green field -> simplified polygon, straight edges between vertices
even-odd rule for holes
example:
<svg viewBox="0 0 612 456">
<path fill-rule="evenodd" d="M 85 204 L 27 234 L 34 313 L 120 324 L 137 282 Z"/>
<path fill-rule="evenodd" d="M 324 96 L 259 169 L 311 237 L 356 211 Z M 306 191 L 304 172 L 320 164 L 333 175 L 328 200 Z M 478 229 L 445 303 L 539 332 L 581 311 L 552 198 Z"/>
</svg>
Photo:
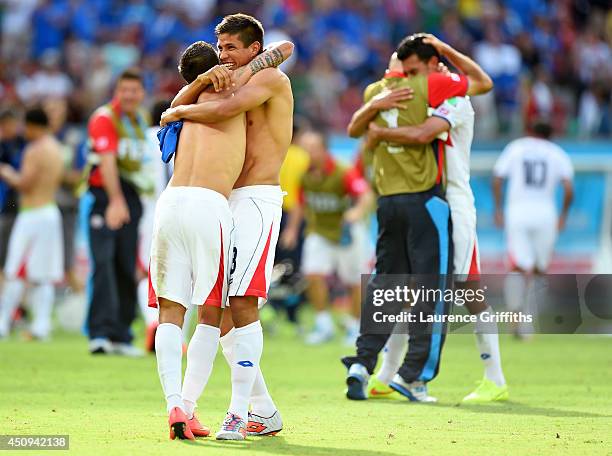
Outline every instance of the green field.
<svg viewBox="0 0 612 456">
<path fill-rule="evenodd" d="M 251 454 L 359 456 L 373 454 L 455 454 L 605 454 L 612 455 L 612 339 L 605 337 L 571 336 L 538 336 L 532 343 L 521 343 L 502 335 L 503 362 L 510 388 L 511 401 L 505 404 L 463 406 L 458 403 L 482 374 L 472 335 L 451 335 L 447 341 L 441 375 L 431 384 L 430 393 L 441 401 L 434 405 L 394 401 L 351 402 L 345 399 L 343 393 L 344 370 L 337 359 L 348 350 L 337 344 L 314 348 L 301 344 L 286 327 L 276 335 L 267 339 L 262 365 L 271 391 L 281 411 L 285 424 L 284 431 L 275 437 L 253 438 L 245 442 L 218 442 L 210 438 L 191 443 L 168 440 L 165 409 L 154 356 L 138 359 L 89 356 L 85 338 L 71 334 L 56 334 L 52 343 L 25 343 L 16 338 L 0 343 L 0 423 L 5 434 L 70 434 L 70 454 L 94 455 Z M 229 403 L 229 371 L 223 358 L 219 354 L 212 378 L 200 403 L 200 420 L 216 431 Z M 38 454 L 42 452 L 20 451 L 14 454 Z"/>
</svg>

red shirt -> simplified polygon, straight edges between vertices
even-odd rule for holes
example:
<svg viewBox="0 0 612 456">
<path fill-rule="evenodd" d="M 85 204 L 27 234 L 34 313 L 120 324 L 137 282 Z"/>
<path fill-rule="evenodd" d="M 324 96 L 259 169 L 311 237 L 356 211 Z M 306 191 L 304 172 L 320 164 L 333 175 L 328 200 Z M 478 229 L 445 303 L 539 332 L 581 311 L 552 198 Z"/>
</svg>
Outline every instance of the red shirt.
<svg viewBox="0 0 612 456">
<path fill-rule="evenodd" d="M 433 107 L 437 107 L 447 99 L 457 96 L 466 96 L 468 88 L 468 80 L 466 76 L 453 73 L 446 74 L 438 72 L 433 72 L 428 74 L 428 104 Z M 406 77 L 405 73 L 396 71 L 386 71 L 384 78 L 397 78 Z"/>
<path fill-rule="evenodd" d="M 92 152 L 99 154 L 110 154 L 117 155 L 119 144 L 119 135 L 116 129 L 107 106 L 102 106 L 96 110 L 89 120 L 88 127 L 88 134 Z M 89 179 L 89 185 L 96 187 L 103 187 L 103 178 L 98 166 L 91 173 Z M 120 107 L 114 99 L 110 104 L 117 115 L 120 115 Z"/>
<path fill-rule="evenodd" d="M 441 104 L 447 99 L 457 96 L 464 96 L 467 94 L 468 86 L 468 80 L 466 76 L 453 73 L 447 75 L 439 72 L 433 72 L 428 75 L 428 101 L 429 105 L 435 108 Z"/>
</svg>

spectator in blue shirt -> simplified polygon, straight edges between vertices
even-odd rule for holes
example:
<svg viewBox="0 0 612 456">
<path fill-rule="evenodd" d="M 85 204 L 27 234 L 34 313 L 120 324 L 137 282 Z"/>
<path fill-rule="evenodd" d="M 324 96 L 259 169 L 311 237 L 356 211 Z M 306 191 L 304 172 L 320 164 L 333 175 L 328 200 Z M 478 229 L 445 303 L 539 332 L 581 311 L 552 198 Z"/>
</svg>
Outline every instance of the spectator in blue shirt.
<svg viewBox="0 0 612 456">
<path fill-rule="evenodd" d="M 0 112 L 0 163 L 10 165 L 16 169 L 20 168 L 23 151 L 25 147 L 25 139 L 20 133 L 20 123 L 16 112 L 8 108 L 7 110 Z M 17 214 L 18 204 L 17 193 L 4 182 L 0 182 L 0 270 L 4 267 L 10 234 Z"/>
</svg>

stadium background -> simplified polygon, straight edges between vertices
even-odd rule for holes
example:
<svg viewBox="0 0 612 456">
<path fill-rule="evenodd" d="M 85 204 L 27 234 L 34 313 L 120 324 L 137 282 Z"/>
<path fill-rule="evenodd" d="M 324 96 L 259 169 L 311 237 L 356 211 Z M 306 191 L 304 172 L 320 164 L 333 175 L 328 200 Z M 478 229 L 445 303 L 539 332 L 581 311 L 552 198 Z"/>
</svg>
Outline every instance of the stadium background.
<svg viewBox="0 0 612 456">
<path fill-rule="evenodd" d="M 75 167 L 82 166 L 84 128 L 90 111 L 108 99 L 114 77 L 129 65 L 144 69 L 149 107 L 157 100 L 170 98 L 183 86 L 176 70 L 177 55 L 190 43 L 199 39 L 215 43 L 214 26 L 224 14 L 241 10 L 261 18 L 266 30 L 266 42 L 289 37 L 296 45 L 296 54 L 284 67 L 291 77 L 296 103 L 296 125 L 309 125 L 331 133 L 331 151 L 343 160 L 353 161 L 358 145 L 343 132 L 353 112 L 359 107 L 364 85 L 379 77 L 394 46 L 405 34 L 426 30 L 471 56 L 491 75 L 496 86 L 492 93 L 472 99 L 477 115 L 472 168 L 484 272 L 504 271 L 503 233 L 493 225 L 490 171 L 495 158 L 508 141 L 524 133 L 528 122 L 539 115 L 551 119 L 559 142 L 571 156 L 577 169 L 576 198 L 565 230 L 559 238 L 553 271 L 577 272 L 604 271 L 612 268 L 610 241 L 612 231 L 610 138 L 612 127 L 610 82 L 612 77 L 612 15 L 605 1 L 482 1 L 472 0 L 423 2 L 412 0 L 359 1 L 333 0 L 220 1 L 210 0 L 5 0 L 1 2 L 2 58 L 0 65 L 0 107 L 18 111 L 31 104 L 51 98 L 62 98 L 68 101 L 67 124 L 63 130 L 71 130 L 70 146 L 76 149 Z"/>
<path fill-rule="evenodd" d="M 472 165 L 484 273 L 505 270 L 503 234 L 493 223 L 490 169 L 507 142 L 523 134 L 530 118 L 547 115 L 553 122 L 557 141 L 570 155 L 577 170 L 575 199 L 566 230 L 559 238 L 553 270 L 571 272 L 612 271 L 612 115 L 610 94 L 612 71 L 612 14 L 607 1 L 568 0 L 552 1 L 535 0 L 493 1 L 469 0 L 278 0 L 256 1 L 194 0 L 0 0 L 0 108 L 21 113 L 26 106 L 50 99 L 67 99 L 69 110 L 62 140 L 74 154 L 72 164 L 77 169 L 83 165 L 85 124 L 92 109 L 108 100 L 114 77 L 127 66 L 138 65 L 145 71 L 148 107 L 157 100 L 172 97 L 182 85 L 175 67 L 180 50 L 195 40 L 215 41 L 213 28 L 224 14 L 242 11 L 263 19 L 267 43 L 286 36 L 296 44 L 296 56 L 284 66 L 293 84 L 296 101 L 296 123 L 329 131 L 332 152 L 346 162 L 354 160 L 358 143 L 343 132 L 366 84 L 380 77 L 395 44 L 408 33 L 429 31 L 476 59 L 495 80 L 494 93 L 473 99 L 477 113 Z M 259 453 L 362 456 L 368 454 L 489 454 L 495 452 L 523 454 L 610 454 L 610 360 L 608 339 L 582 336 L 540 336 L 528 346 L 501 335 L 504 364 L 512 393 L 511 402 L 499 407 L 456 407 L 482 369 L 471 337 L 455 336 L 447 345 L 442 373 L 432 388 L 442 405 L 422 408 L 385 403 L 347 404 L 342 392 L 344 374 L 337 360 L 347 351 L 337 343 L 311 348 L 298 341 L 292 328 L 280 327 L 275 335 L 268 332 L 263 364 L 270 387 L 288 425 L 276 439 L 255 440 L 240 449 Z M 166 454 L 202 451 L 198 444 L 190 448 L 166 440 L 163 400 L 152 356 L 137 360 L 114 357 L 101 360 L 88 355 L 83 335 L 58 330 L 50 344 L 25 344 L 17 336 L 0 345 L 0 422 L 7 433 L 71 434 L 71 450 L 76 454 Z M 228 368 L 219 358 L 200 414 L 203 421 L 215 427 L 228 399 Z M 82 301 L 57 306 L 56 322 L 79 330 L 85 314 Z M 223 447 L 207 439 L 209 454 L 236 454 L 236 446 Z M 86 244 L 79 233 L 79 265 L 86 274 Z"/>
</svg>

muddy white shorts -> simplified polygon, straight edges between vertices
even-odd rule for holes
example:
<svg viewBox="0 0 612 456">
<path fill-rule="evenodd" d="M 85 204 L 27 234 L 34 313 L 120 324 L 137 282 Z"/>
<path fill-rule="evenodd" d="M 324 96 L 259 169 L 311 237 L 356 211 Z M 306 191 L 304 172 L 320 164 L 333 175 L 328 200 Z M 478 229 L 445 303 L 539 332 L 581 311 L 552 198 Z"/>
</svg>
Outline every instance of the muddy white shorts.
<svg viewBox="0 0 612 456">
<path fill-rule="evenodd" d="M 157 307 L 159 298 L 164 298 L 181 304 L 186 307 L 190 305 L 207 305 L 222 307 L 226 303 L 230 257 L 229 253 L 233 223 L 227 200 L 223 195 L 212 190 L 199 187 L 169 187 L 162 192 L 157 203 L 155 212 L 149 269 L 149 306 Z"/>
<path fill-rule="evenodd" d="M 367 229 L 364 223 L 356 223 L 351 225 L 351 242 L 347 245 L 340 245 L 316 233 L 308 234 L 304 240 L 301 269 L 304 274 L 323 275 L 329 275 L 336 273 L 341 281 L 346 285 L 359 285 L 361 281 L 361 275 L 369 272 L 370 249 L 367 237 Z"/>
<path fill-rule="evenodd" d="M 476 212 L 474 207 L 462 207 L 458 205 L 451 206 L 452 233 L 454 253 L 454 276 L 456 281 L 463 282 L 470 280 L 476 280 L 480 274 L 480 260 L 478 248 L 478 243 L 476 231 Z"/>
<path fill-rule="evenodd" d="M 266 302 L 274 260 L 275 252 L 279 234 L 282 211 L 283 193 L 280 186 L 268 185 L 253 185 L 233 190 L 228 201 L 234 220 L 235 229 L 233 239 L 232 254 L 233 258 L 230 281 L 229 296 L 257 296 L 259 308 Z"/>
<path fill-rule="evenodd" d="M 5 277 L 12 279 L 18 277 L 34 283 L 43 283 L 58 282 L 62 280 L 64 274 L 64 270 L 62 218 L 59 210 L 55 204 L 51 204 L 42 207 L 30 209 L 22 209 L 18 214 L 11 232 L 8 248 L 8 252 L 4 270 Z"/>
<path fill-rule="evenodd" d="M 147 272 L 150 261 L 149 254 L 150 256 L 156 202 L 153 198 L 146 196 L 141 198 L 143 208 L 143 212 L 139 224 L 138 234 L 139 240 L 137 262 L 137 266 L 145 273 Z"/>
</svg>

